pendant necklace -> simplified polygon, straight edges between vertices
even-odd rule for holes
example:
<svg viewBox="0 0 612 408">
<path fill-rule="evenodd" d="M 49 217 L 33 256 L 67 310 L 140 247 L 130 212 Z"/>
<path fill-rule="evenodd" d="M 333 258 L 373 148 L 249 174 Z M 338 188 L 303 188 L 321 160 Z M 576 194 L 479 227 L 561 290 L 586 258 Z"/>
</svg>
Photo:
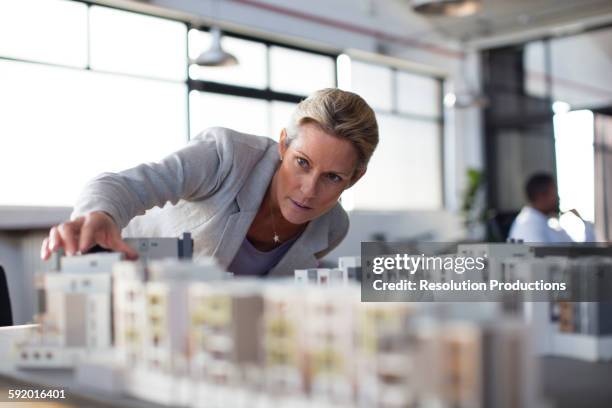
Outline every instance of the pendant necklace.
<svg viewBox="0 0 612 408">
<path fill-rule="evenodd" d="M 270 210 L 272 223 L 273 235 L 273 242 L 277 244 L 281 242 L 280 239 L 280 238 L 276 231 L 274 217 L 272 203 L 272 201 L 270 201 Z"/>
</svg>

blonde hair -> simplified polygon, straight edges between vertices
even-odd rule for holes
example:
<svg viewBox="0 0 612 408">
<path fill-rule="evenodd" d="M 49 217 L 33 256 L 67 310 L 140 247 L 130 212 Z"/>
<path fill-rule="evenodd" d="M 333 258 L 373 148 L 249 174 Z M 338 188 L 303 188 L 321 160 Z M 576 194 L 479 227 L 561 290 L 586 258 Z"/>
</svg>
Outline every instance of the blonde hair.
<svg viewBox="0 0 612 408">
<path fill-rule="evenodd" d="M 327 88 L 315 92 L 306 99 L 300 102 L 294 112 L 287 130 L 286 145 L 288 146 L 298 135 L 299 127 L 306 123 L 314 123 L 327 133 L 340 138 L 348 140 L 355 148 L 358 156 L 357 169 L 365 169 L 378 143 L 379 138 L 377 121 L 374 112 L 362 97 L 354 93 L 333 88 Z"/>
</svg>

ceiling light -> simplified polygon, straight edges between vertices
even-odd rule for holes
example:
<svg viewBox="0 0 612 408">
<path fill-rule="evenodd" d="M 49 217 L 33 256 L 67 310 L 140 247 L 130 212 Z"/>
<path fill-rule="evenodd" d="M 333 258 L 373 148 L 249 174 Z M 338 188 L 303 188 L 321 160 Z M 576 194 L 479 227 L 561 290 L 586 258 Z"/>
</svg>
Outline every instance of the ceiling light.
<svg viewBox="0 0 612 408">
<path fill-rule="evenodd" d="M 239 64 L 237 58 L 233 55 L 223 50 L 221 46 L 221 30 L 217 27 L 212 27 L 210 31 L 212 39 L 209 49 L 200 54 L 195 61 L 195 64 L 202 66 L 230 66 Z"/>
<path fill-rule="evenodd" d="M 484 95 L 476 91 L 465 90 L 455 93 L 450 93 L 444 96 L 444 105 L 449 108 L 460 109 L 479 108 L 481 109 L 486 108 L 489 104 L 488 98 Z"/>
<path fill-rule="evenodd" d="M 571 107 L 569 103 L 562 101 L 555 101 L 552 105 L 552 109 L 555 115 L 556 114 L 561 114 L 569 112 L 571 109 Z"/>
<path fill-rule="evenodd" d="M 412 9 L 416 12 L 430 16 L 465 16 L 473 14 L 480 10 L 480 0 L 411 0 Z"/>
</svg>

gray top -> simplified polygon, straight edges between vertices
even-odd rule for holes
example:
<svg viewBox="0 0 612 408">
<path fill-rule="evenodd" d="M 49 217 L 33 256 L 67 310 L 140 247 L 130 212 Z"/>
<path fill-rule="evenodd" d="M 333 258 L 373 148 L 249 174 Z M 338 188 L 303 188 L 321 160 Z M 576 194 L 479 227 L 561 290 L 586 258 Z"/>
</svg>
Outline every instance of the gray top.
<svg viewBox="0 0 612 408">
<path fill-rule="evenodd" d="M 280 260 L 290 248 L 297 238 L 297 236 L 281 244 L 280 246 L 269 251 L 261 251 L 254 247 L 252 243 L 245 237 L 236 255 L 227 270 L 232 272 L 237 276 L 262 276 L 267 274 Z"/>
<path fill-rule="evenodd" d="M 177 237 L 188 231 L 194 238 L 194 259 L 213 255 L 222 267 L 228 268 L 243 242 L 279 163 L 278 144 L 269 138 L 240 133 L 229 129 L 216 127 L 207 129 L 182 149 L 155 163 L 146 163 L 118 173 L 104 173 L 87 183 L 74 208 L 72 218 L 93 211 L 104 211 L 110 214 L 122 229 L 124 237 Z M 338 203 L 326 213 L 312 221 L 271 271 L 270 275 L 292 275 L 295 269 L 316 267 L 319 259 L 336 247 L 347 234 L 349 223 L 346 213 Z"/>
</svg>

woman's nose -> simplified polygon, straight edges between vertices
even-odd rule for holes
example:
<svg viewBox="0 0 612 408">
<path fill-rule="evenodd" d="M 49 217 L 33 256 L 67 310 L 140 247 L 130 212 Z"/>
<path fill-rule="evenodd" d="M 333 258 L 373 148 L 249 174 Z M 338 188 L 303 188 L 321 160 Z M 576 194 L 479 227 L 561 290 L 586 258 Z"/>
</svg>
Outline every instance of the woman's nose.
<svg viewBox="0 0 612 408">
<path fill-rule="evenodd" d="M 301 187 L 301 191 L 304 199 L 309 199 L 315 197 L 316 193 L 316 189 L 317 177 L 315 176 L 307 176 L 302 179 Z"/>
</svg>

